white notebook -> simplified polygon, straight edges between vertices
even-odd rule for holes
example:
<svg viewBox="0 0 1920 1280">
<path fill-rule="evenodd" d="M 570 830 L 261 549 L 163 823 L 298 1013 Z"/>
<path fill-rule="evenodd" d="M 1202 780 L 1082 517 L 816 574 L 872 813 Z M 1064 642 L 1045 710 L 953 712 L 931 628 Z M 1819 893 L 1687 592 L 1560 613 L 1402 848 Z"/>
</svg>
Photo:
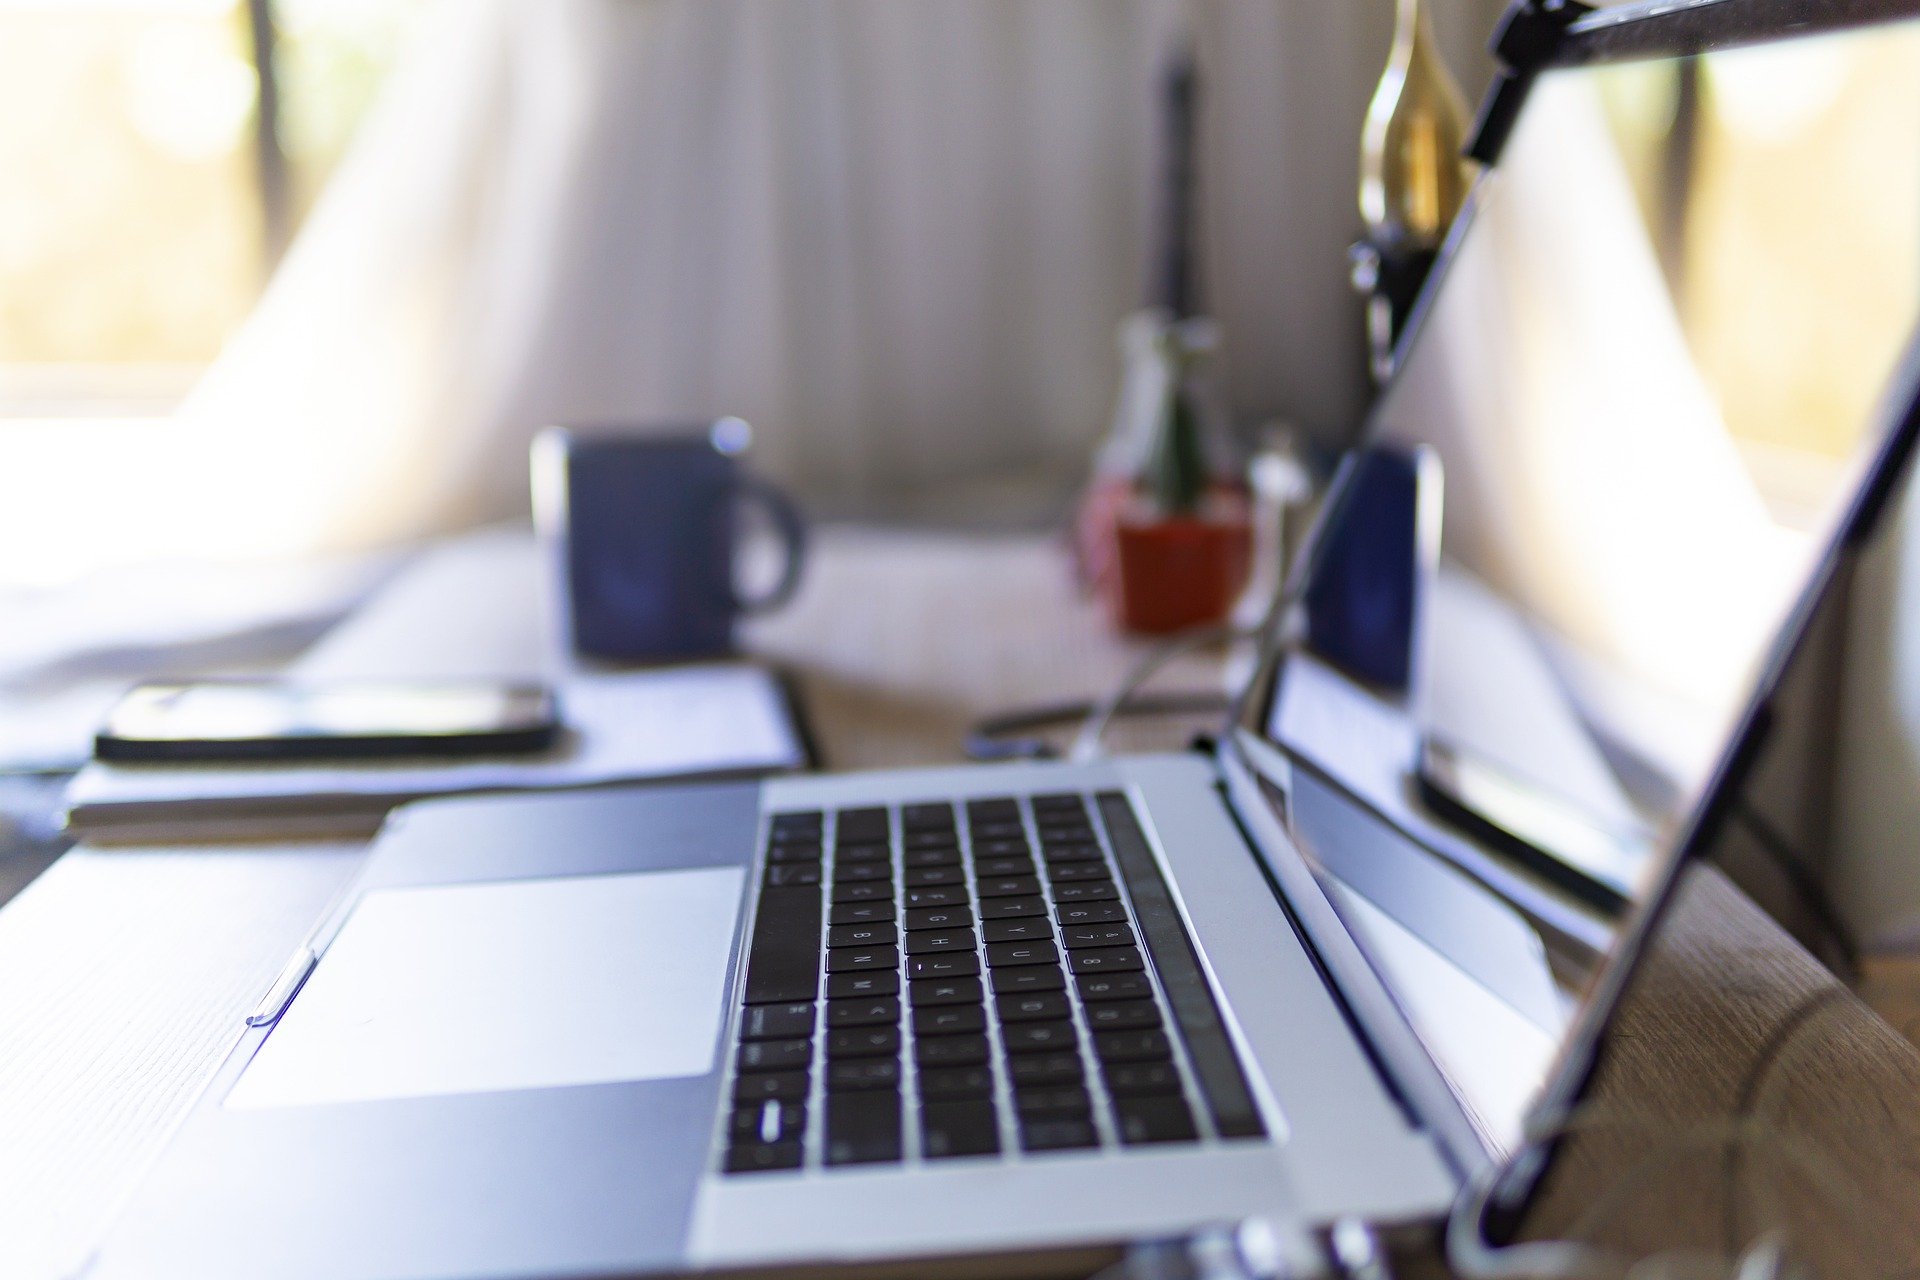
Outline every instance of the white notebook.
<svg viewBox="0 0 1920 1280">
<path fill-rule="evenodd" d="M 398 803 L 423 796 L 494 790 L 591 786 L 630 781 L 751 776 L 806 766 L 806 748 L 784 687 L 773 673 L 749 662 L 720 662 L 632 671 L 574 670 L 550 639 L 537 550 L 526 534 L 493 532 L 462 539 L 427 553 L 289 672 L 301 679 L 538 678 L 554 684 L 566 727 L 558 746 L 542 755 L 489 760 L 395 761 L 345 765 L 89 765 L 76 776 L 67 793 L 67 828 L 96 843 L 366 834 Z"/>
</svg>

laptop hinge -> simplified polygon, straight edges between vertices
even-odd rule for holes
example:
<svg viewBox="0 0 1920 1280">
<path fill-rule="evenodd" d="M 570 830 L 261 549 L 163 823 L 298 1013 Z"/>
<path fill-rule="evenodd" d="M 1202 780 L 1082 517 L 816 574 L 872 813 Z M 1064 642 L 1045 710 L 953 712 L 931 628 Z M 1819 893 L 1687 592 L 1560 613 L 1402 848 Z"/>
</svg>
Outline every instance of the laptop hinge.
<svg viewBox="0 0 1920 1280">
<path fill-rule="evenodd" d="M 1579 0 L 1517 0 L 1505 13 L 1489 46 L 1501 68 L 1494 78 L 1477 117 L 1465 154 L 1484 165 L 1496 164 L 1534 76 L 1554 58 L 1566 29 L 1581 17 L 1593 11 L 1593 7 Z"/>
</svg>

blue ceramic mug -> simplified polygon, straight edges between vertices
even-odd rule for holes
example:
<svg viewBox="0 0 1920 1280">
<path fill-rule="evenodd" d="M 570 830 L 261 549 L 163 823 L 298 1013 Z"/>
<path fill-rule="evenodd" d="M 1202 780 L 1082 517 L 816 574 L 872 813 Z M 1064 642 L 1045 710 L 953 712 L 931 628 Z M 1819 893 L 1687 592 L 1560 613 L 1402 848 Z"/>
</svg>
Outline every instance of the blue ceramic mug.
<svg viewBox="0 0 1920 1280">
<path fill-rule="evenodd" d="M 564 590 L 560 611 L 572 650 L 583 657 L 619 661 L 649 661 L 718 656 L 733 650 L 735 623 L 741 616 L 771 610 L 786 602 L 798 586 L 805 555 L 805 526 L 792 501 L 777 488 L 745 471 L 739 459 L 751 439 L 750 427 L 736 417 L 669 431 L 583 435 L 561 427 L 544 430 L 533 445 L 535 525 L 553 548 Z M 782 567 L 770 589 L 749 596 L 738 589 L 736 563 L 744 514 L 757 507 L 781 545 Z"/>
</svg>

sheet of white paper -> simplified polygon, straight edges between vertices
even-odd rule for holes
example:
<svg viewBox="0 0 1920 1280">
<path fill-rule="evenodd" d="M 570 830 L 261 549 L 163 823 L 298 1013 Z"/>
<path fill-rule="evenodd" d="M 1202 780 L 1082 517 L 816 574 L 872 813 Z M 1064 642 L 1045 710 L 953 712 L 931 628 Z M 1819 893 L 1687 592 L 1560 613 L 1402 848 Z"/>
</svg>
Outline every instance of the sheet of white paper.
<svg viewBox="0 0 1920 1280">
<path fill-rule="evenodd" d="M 565 730 L 562 744 L 552 752 L 520 761 L 366 763 L 335 767 L 211 766 L 187 769 L 90 765 L 77 776 L 66 795 L 69 806 L 312 797 L 411 795 L 478 790 L 573 786 L 725 771 L 793 767 L 803 763 L 776 679 L 765 670 L 742 664 L 717 664 L 634 673 L 578 675 L 559 684 Z"/>
<path fill-rule="evenodd" d="M 111 804 L 139 805 L 296 797 L 403 796 L 481 790 L 571 786 L 727 772 L 801 767 L 805 763 L 779 682 L 768 670 L 748 663 L 723 662 L 635 671 L 573 669 L 557 652 L 543 622 L 541 550 L 524 530 L 489 530 L 433 548 L 292 668 L 294 677 L 318 680 L 517 677 L 552 680 L 559 693 L 567 732 L 556 751 L 524 760 L 371 763 L 332 767 L 234 766 L 179 768 L 87 766 L 66 794 L 69 808 L 101 807 L 81 824 L 97 829 Z"/>
<path fill-rule="evenodd" d="M 745 872 L 736 867 L 386 890 L 367 894 L 225 1101 L 227 1107 L 253 1109 L 502 1091 L 693 1076 L 713 1069 L 732 937 Z"/>
</svg>

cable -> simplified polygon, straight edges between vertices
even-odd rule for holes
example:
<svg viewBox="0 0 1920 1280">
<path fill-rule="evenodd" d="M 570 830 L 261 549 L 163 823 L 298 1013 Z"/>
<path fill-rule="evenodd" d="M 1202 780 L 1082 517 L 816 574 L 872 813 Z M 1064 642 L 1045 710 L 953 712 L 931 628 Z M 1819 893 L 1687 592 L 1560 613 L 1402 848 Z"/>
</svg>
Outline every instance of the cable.
<svg viewBox="0 0 1920 1280">
<path fill-rule="evenodd" d="M 1827 934 L 1848 974 L 1858 974 L 1860 954 L 1858 944 L 1820 880 L 1788 839 L 1746 799 L 1740 798 L 1732 805 L 1732 814 L 1752 835 L 1756 844 L 1787 880 L 1789 889 L 1795 893 Z"/>
<path fill-rule="evenodd" d="M 1731 1272 L 1735 1280 L 1774 1280 L 1790 1273 L 1782 1238 L 1770 1229 L 1742 1250 L 1738 1194 L 1746 1149 L 1762 1140 L 1814 1176 L 1815 1185 L 1829 1184 L 1842 1173 L 1816 1150 L 1790 1140 L 1753 1116 L 1764 1082 L 1778 1060 L 1821 1012 L 1844 1002 L 1849 992 L 1833 985 L 1809 995 L 1778 1022 L 1762 1044 L 1737 1091 L 1732 1114 L 1724 1120 L 1691 1127 L 1624 1172 L 1608 1191 L 1589 1204 L 1563 1234 L 1575 1238 L 1494 1246 L 1487 1243 L 1482 1224 L 1508 1165 L 1491 1165 L 1471 1178 L 1451 1210 L 1444 1236 L 1448 1260 L 1456 1274 L 1473 1280 L 1588 1280 L 1641 1273 L 1646 1267 L 1577 1240 L 1595 1228 L 1626 1196 L 1644 1190 L 1649 1169 L 1708 1143 L 1722 1149 L 1722 1250 L 1726 1261 L 1719 1275 Z M 1535 1148 L 1589 1130 L 1611 1127 L 1658 1131 L 1655 1122 L 1617 1119 L 1591 1107 L 1576 1113 L 1538 1117 L 1532 1122 L 1523 1148 Z"/>
<path fill-rule="evenodd" d="M 1774 1065 L 1798 1036 L 1826 1009 L 1842 1001 L 1849 993 L 1842 986 L 1825 987 L 1800 1001 L 1770 1033 L 1755 1061 L 1742 1081 L 1736 1097 L 1734 1116 L 1736 1121 L 1746 1121 L 1757 1107 L 1761 1088 Z M 1742 1169 L 1742 1148 L 1737 1144 L 1729 1144 L 1723 1164 L 1723 1242 L 1730 1253 L 1738 1245 L 1740 1221 L 1736 1192 Z"/>
<path fill-rule="evenodd" d="M 1083 762 L 1099 758 L 1103 749 L 1101 743 L 1107 729 L 1140 688 L 1171 660 L 1195 649 L 1256 637 L 1261 631 L 1257 628 L 1215 626 L 1200 629 L 1170 638 L 1142 657 L 1108 696 L 1095 705 L 1088 715 L 1069 752 L 1069 759 Z"/>
<path fill-rule="evenodd" d="M 1096 703 L 1085 700 L 1035 706 L 1002 713 L 977 721 L 968 731 L 964 748 L 970 760 L 1045 759 L 1059 755 L 1053 746 L 1031 732 L 1051 726 L 1082 723 L 1098 708 Z M 1231 704 L 1225 694 L 1182 694 L 1140 695 L 1130 700 L 1119 714 L 1126 716 L 1180 715 L 1225 712 Z"/>
<path fill-rule="evenodd" d="M 1327 1280 L 1350 1273 L 1324 1251 L 1308 1232 L 1279 1220 L 1251 1217 L 1239 1222 L 1201 1228 L 1187 1235 L 1138 1242 L 1129 1246 L 1122 1259 L 1096 1273 L 1090 1280 Z"/>
</svg>

